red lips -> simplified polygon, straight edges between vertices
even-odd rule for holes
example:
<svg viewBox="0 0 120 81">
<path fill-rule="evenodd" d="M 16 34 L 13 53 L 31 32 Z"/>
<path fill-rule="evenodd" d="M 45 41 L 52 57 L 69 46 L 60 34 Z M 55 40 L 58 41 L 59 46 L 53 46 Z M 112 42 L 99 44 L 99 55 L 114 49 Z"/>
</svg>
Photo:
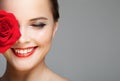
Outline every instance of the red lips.
<svg viewBox="0 0 120 81">
<path fill-rule="evenodd" d="M 33 53 L 34 55 L 34 53 L 37 48 L 38 47 L 29 47 L 27 48 L 12 48 L 13 53 L 18 57 L 23 58 L 31 56 Z"/>
</svg>

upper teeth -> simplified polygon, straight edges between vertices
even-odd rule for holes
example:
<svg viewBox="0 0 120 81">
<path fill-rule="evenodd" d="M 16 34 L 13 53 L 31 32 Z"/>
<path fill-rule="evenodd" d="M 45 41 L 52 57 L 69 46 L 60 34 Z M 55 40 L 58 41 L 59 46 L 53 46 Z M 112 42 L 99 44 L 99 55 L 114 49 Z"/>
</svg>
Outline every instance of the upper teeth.
<svg viewBox="0 0 120 81">
<path fill-rule="evenodd" d="M 32 52 L 33 48 L 29 48 L 31 49 L 27 49 L 21 50 L 15 49 L 15 52 L 21 54 L 26 54 L 30 52 Z"/>
</svg>

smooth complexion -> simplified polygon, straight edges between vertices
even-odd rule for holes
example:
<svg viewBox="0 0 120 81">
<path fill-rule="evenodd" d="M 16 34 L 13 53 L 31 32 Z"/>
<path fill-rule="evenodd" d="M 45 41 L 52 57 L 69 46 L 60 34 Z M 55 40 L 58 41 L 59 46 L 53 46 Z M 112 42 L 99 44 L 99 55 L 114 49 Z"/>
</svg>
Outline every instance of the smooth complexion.
<svg viewBox="0 0 120 81">
<path fill-rule="evenodd" d="M 51 46 L 51 43 L 57 29 L 58 24 L 59 23 L 54 21 L 52 13 L 50 6 L 49 0 L 2 0 L 0 8 L 12 13 L 15 15 L 19 23 L 21 35 L 20 39 L 8 50 L 7 51 L 4 55 L 7 60 L 7 70 L 5 74 L 1 80 L 0 78 L 0 81 L 68 81 L 49 70 L 44 61 L 45 57 L 49 50 Z"/>
</svg>

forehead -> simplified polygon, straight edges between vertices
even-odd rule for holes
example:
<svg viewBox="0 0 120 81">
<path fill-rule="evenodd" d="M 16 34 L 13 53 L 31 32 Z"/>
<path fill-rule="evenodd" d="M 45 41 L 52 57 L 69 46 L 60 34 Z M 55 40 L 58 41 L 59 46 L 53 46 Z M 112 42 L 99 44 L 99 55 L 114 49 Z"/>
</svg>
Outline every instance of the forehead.
<svg viewBox="0 0 120 81">
<path fill-rule="evenodd" d="M 28 8 L 28 9 L 32 9 L 33 7 L 39 7 L 40 8 L 40 6 L 46 5 L 46 6 L 49 5 L 49 0 L 2 0 L 0 1 L 0 4 L 4 8 L 10 9 L 11 8 L 11 9 L 13 8 L 16 9 L 17 8 L 18 9 L 22 8 L 24 10 L 25 9 Z M 12 7 L 12 8 L 11 7 Z"/>
<path fill-rule="evenodd" d="M 51 15 L 51 12 L 49 0 L 1 0 L 0 3 L 0 8 L 1 8 L 7 11 L 14 13 L 17 17 L 21 16 L 24 17 L 28 17 L 26 16 L 31 17 L 36 15 L 37 17 L 38 14 L 42 16 L 43 15 Z"/>
</svg>

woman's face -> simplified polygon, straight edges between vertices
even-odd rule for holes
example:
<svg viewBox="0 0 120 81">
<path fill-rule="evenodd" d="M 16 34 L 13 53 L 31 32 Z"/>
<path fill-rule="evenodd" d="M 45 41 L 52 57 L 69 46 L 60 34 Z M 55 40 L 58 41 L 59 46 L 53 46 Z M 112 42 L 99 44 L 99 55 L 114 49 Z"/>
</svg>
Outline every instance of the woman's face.
<svg viewBox="0 0 120 81">
<path fill-rule="evenodd" d="M 45 56 L 48 52 L 50 48 L 52 39 L 53 38 L 55 33 L 57 29 L 57 22 L 54 22 L 54 21 L 51 10 L 49 2 L 49 0 L 2 0 L 1 5 L 1 9 L 3 9 L 14 14 L 16 17 L 19 23 L 20 27 L 21 36 L 19 40 L 7 51 L 6 52 L 4 55 L 10 65 L 11 64 L 15 69 L 20 70 L 27 70 L 31 69 L 42 62 L 43 62 Z"/>
</svg>

